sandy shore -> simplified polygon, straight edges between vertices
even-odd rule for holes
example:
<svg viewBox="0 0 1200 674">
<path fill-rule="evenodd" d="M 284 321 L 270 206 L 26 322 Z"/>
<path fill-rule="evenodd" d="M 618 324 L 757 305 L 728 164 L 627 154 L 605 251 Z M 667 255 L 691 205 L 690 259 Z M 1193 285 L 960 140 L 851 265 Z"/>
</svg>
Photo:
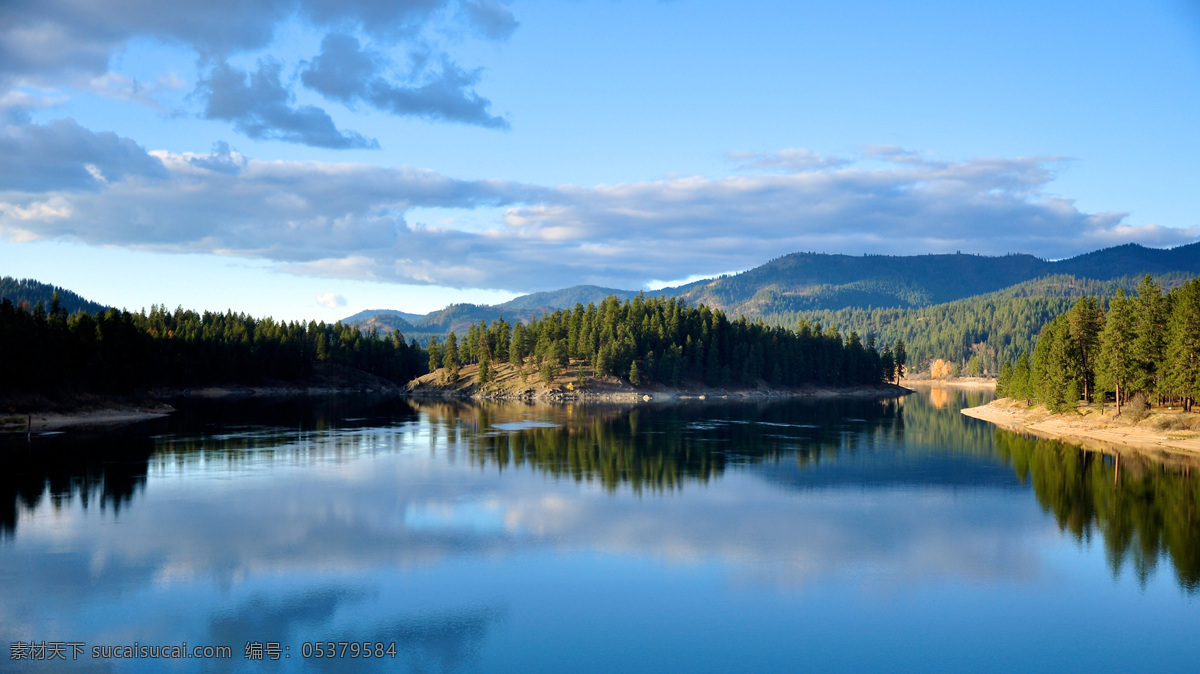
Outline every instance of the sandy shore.
<svg viewBox="0 0 1200 674">
<path fill-rule="evenodd" d="M 170 405 L 157 405 L 155 406 L 138 406 L 116 407 L 68 412 L 43 412 L 20 415 L 0 415 L 0 426 L 4 431 L 20 433 L 27 432 L 39 433 L 52 431 L 102 429 L 162 418 L 175 411 Z"/>
<path fill-rule="evenodd" d="M 1134 426 L 1115 417 L 1114 410 L 1097 411 L 1093 408 L 1079 408 L 1078 413 L 1050 414 L 1044 407 L 1026 407 L 1023 403 L 1004 398 L 979 407 L 960 410 L 964 415 L 990 422 L 1004 429 L 1065 441 L 1091 449 L 1110 453 L 1131 450 L 1152 454 L 1171 453 L 1186 453 L 1200 456 L 1200 431 L 1163 431 L 1149 425 L 1154 417 Z"/>
</svg>

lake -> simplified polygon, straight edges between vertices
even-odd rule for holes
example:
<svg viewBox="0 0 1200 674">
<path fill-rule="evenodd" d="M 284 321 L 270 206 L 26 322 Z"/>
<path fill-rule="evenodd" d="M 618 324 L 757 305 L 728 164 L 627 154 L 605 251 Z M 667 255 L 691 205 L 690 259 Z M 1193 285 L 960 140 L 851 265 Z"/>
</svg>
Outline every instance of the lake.
<svg viewBox="0 0 1200 674">
<path fill-rule="evenodd" d="M 103 437 L 7 437 L 0 446 L 0 634 L 2 671 L 361 671 L 468 672 L 995 671 L 1194 671 L 1200 659 L 1200 464 L 1190 460 L 1120 459 L 1004 432 L 957 412 L 989 400 L 990 393 L 925 388 L 906 398 L 878 401 L 836 399 L 739 403 L 718 401 L 593 407 L 431 403 L 379 398 L 189 404 L 171 418 Z"/>
</svg>

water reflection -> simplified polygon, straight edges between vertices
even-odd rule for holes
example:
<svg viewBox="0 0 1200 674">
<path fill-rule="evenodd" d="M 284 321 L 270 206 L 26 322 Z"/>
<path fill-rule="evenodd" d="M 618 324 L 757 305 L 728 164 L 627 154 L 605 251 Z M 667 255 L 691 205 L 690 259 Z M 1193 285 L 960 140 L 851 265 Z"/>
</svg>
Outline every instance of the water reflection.
<svg viewBox="0 0 1200 674">
<path fill-rule="evenodd" d="M 962 405 L 984 402 L 986 393 L 949 391 L 950 402 L 921 393 L 899 400 L 581 407 L 416 403 L 391 399 L 321 404 L 189 408 L 166 427 L 81 443 L 8 447 L 12 470 L 0 472 L 4 540 L 0 541 L 0 640 L 46 638 L 233 643 L 322 639 L 397 642 L 402 670 L 420 671 L 560 669 L 612 669 L 611 646 L 644 635 L 645 668 L 686 667 L 681 642 L 708 658 L 691 661 L 691 668 L 752 668 L 750 663 L 707 651 L 708 634 L 731 633 L 760 655 L 835 624 L 844 635 L 904 633 L 913 658 L 1010 601 L 1028 612 L 978 625 L 963 638 L 1017 639 L 1012 626 L 1035 624 L 1047 633 L 1073 620 L 1040 618 L 1047 607 L 1121 604 L 1132 612 L 1122 629 L 1157 631 L 1181 610 L 1179 586 L 1191 597 L 1197 588 L 1196 471 L 1124 459 L 1115 477 L 1113 459 L 1003 433 L 957 412 Z M 1139 583 L 1117 582 L 1112 593 L 1088 584 L 1089 550 L 1075 545 L 1099 531 L 1109 556 L 1095 555 L 1101 575 L 1133 567 Z M 1153 579 L 1156 561 L 1166 556 L 1177 576 Z M 794 654 L 779 653 L 761 669 L 788 669 Z M 1138 596 L 1165 584 L 1170 591 L 1151 605 Z M 860 644 L 834 649 L 841 658 L 868 651 Z M 309 662 L 309 668 L 345 668 L 349 662 Z M 1056 565 L 1066 557 L 1072 565 L 1066 581 Z M 858 629 L 863 616 L 877 621 L 869 631 Z"/>
<path fill-rule="evenodd" d="M 1200 521 L 1197 510 L 1200 499 L 1200 462 L 1182 458 L 1168 464 L 1137 455 L 1104 455 L 1058 441 L 1031 438 L 1004 431 L 996 431 L 996 448 L 1024 483 L 1032 483 L 1034 494 L 1045 512 L 1052 514 L 1061 530 L 1081 542 L 1089 542 L 1097 530 L 1101 535 L 1109 567 L 1116 578 L 1128 561 L 1142 586 L 1153 573 L 1160 558 L 1170 559 L 1180 586 L 1191 595 L 1200 592 Z"/>
<path fill-rule="evenodd" d="M 0 458 L 5 464 L 0 473 L 0 541 L 15 537 L 20 513 L 37 510 L 46 499 L 55 513 L 77 506 L 82 509 L 97 508 L 117 514 L 129 505 L 146 484 L 148 461 L 154 450 L 153 441 L 141 434 L 120 434 L 89 438 L 71 438 L 56 436 L 28 441 L 23 438 L 10 438 L 0 445 Z"/>
<path fill-rule="evenodd" d="M 373 396 L 345 396 L 297 400 L 285 398 L 235 402 L 202 400 L 185 402 L 171 418 L 115 431 L 86 434 L 48 434 L 29 437 L 22 434 L 0 435 L 0 457 L 5 467 L 0 473 L 0 540 L 14 537 L 20 513 L 36 510 L 46 498 L 56 513 L 76 503 L 83 511 L 95 506 L 118 515 L 145 485 L 149 468 L 202 472 L 218 467 L 229 470 L 271 459 L 294 463 L 324 460 L 347 460 L 396 446 L 393 438 L 417 420 L 416 411 L 404 400 Z"/>
<path fill-rule="evenodd" d="M 445 444 L 453 453 L 464 453 L 472 463 L 500 470 L 530 466 L 549 476 L 600 485 L 610 492 L 627 485 L 634 493 L 675 491 L 690 482 L 704 484 L 721 477 L 728 465 L 751 465 L 791 458 L 801 467 L 834 459 L 839 453 L 865 450 L 882 443 L 894 444 L 904 432 L 900 400 L 890 399 L 881 401 L 835 400 L 798 405 L 794 403 L 725 404 L 699 403 L 644 407 L 533 406 L 427 402 L 416 407 L 429 422 L 431 447 Z"/>
<path fill-rule="evenodd" d="M 994 453 L 992 425 L 960 415 L 960 409 L 982 405 L 994 399 L 993 391 L 958 388 L 933 388 L 925 388 L 918 394 L 903 398 L 903 424 L 906 449 L 913 451 L 962 454 L 992 458 Z"/>
</svg>

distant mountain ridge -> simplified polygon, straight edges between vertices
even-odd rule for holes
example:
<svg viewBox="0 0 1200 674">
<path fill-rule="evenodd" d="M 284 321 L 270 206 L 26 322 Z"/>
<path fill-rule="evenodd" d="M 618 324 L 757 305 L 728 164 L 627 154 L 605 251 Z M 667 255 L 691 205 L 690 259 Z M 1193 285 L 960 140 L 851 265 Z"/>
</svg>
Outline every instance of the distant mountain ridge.
<svg viewBox="0 0 1200 674">
<path fill-rule="evenodd" d="M 86 299 L 72 291 L 31 279 L 19 279 L 5 276 L 0 279 L 0 301 L 7 299 L 17 306 L 26 301 L 32 308 L 41 302 L 45 310 L 49 311 L 54 294 L 58 292 L 60 304 L 68 313 L 74 313 L 79 310 L 94 313 L 105 311 L 108 307 Z"/>
<path fill-rule="evenodd" d="M 1002 290 L 1031 280 L 1058 275 L 1102 281 L 1146 274 L 1178 273 L 1200 275 L 1200 242 L 1169 249 L 1154 249 L 1135 244 L 1120 245 L 1053 262 L 1025 254 L 986 256 L 960 253 L 906 256 L 867 255 L 857 256 L 816 253 L 791 253 L 741 273 L 704 280 L 645 293 L 649 296 L 679 297 L 694 305 L 702 303 L 735 317 L 741 315 L 753 318 L 815 311 L 879 307 L 915 308 L 936 305 Z M 463 331 L 471 324 L 503 317 L 509 320 L 527 320 L 541 313 L 599 301 L 611 293 L 622 300 L 632 298 L 637 292 L 583 285 L 554 291 L 533 293 L 496 305 L 455 304 L 423 316 L 387 310 L 360 313 L 343 320 L 383 331 L 396 329 L 419 338 Z"/>
<path fill-rule="evenodd" d="M 406 336 L 415 336 L 423 341 L 430 336 L 447 334 L 451 331 L 464 332 L 470 324 L 483 320 L 487 322 L 503 317 L 510 321 L 527 321 L 543 313 L 572 307 L 576 304 L 598 303 L 611 294 L 622 300 L 634 298 L 638 292 L 590 285 L 579 285 L 553 291 L 539 292 L 521 296 L 497 305 L 452 304 L 440 310 L 421 315 L 392 310 L 375 310 L 365 311 L 343 319 L 343 323 L 357 324 L 364 329 L 376 329 L 383 333 L 398 329 Z"/>
<path fill-rule="evenodd" d="M 773 314 L 763 318 L 768 325 L 794 327 L 801 320 L 827 327 L 836 326 L 843 336 L 855 331 L 864 336 L 873 334 L 881 344 L 893 344 L 900 339 L 904 339 L 912 370 L 923 370 L 931 359 L 940 358 L 965 366 L 973 355 L 980 355 L 982 373 L 995 375 L 1001 362 L 1014 360 L 1022 352 L 1031 351 L 1042 326 L 1068 310 L 1079 298 L 1089 296 L 1104 299 L 1112 296 L 1118 288 L 1134 295 L 1145 274 L 1138 274 L 1102 280 L 1077 278 L 1069 275 L 1054 275 L 1023 282 L 995 292 L 977 295 L 944 303 L 920 307 L 861 308 L 849 307 L 839 309 Z M 1185 272 L 1152 274 L 1156 281 L 1166 290 L 1178 287 L 1197 275 Z"/>
<path fill-rule="evenodd" d="M 812 253 L 792 253 L 737 275 L 705 280 L 663 291 L 683 298 L 692 304 L 703 303 L 732 315 L 760 316 L 788 312 L 875 307 L 914 307 L 929 306 L 996 291 L 1037 278 L 1064 274 L 1086 279 L 1105 280 L 1148 273 L 1186 272 L 1200 275 L 1200 242 L 1171 249 L 1153 249 L 1134 244 L 1117 246 L 1058 261 L 1049 261 L 1021 253 L 995 257 L 965 254 L 901 256 L 866 255 L 861 257 Z"/>
</svg>

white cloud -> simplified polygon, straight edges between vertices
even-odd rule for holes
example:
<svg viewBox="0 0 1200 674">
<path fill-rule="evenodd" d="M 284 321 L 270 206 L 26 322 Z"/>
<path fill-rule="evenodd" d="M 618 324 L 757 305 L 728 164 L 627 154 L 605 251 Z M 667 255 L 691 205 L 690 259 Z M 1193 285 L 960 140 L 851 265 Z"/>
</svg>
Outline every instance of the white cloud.
<svg viewBox="0 0 1200 674">
<path fill-rule="evenodd" d="M 343 296 L 328 292 L 326 293 L 321 293 L 316 296 L 317 303 L 325 307 L 332 309 L 344 306 L 348 303 Z"/>
<path fill-rule="evenodd" d="M 961 251 L 990 254 L 1026 252 L 1053 259 L 1127 241 L 1165 247 L 1195 241 L 1200 230 L 1130 223 L 1122 213 L 1082 213 L 1071 200 L 1044 193 L 1062 162 L 1056 158 L 992 158 L 936 163 L 905 152 L 874 153 L 871 162 L 885 161 L 883 168 L 866 169 L 843 163 L 805 170 L 715 178 L 691 177 L 619 185 L 542 187 L 499 180 L 463 181 L 427 170 L 334 163 L 255 160 L 220 145 L 210 154 L 147 153 L 127 139 L 88 132 L 68 121 L 41 127 L 23 127 L 0 136 L 0 142 L 54 149 L 59 136 L 89 140 L 86 149 L 35 158 L 23 149 L 0 162 L 0 231 L 10 240 L 64 238 L 92 244 L 175 252 L 215 253 L 275 261 L 290 274 L 528 291 L 584 283 L 636 289 L 656 279 L 684 278 L 755 266 L 783 254 L 798 251 L 905 254 Z M 408 223 L 406 213 L 427 207 L 446 210 L 503 209 L 503 216 L 470 230 Z"/>
</svg>

